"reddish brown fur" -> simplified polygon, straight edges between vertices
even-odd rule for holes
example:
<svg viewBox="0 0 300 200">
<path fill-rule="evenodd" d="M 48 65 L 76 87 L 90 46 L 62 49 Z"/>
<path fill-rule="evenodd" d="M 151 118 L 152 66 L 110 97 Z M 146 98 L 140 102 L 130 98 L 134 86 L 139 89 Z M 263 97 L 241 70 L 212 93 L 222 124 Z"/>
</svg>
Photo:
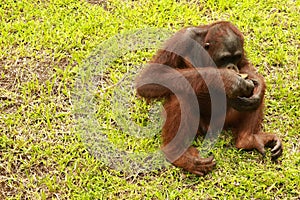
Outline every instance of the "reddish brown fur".
<svg viewBox="0 0 300 200">
<path fill-rule="evenodd" d="M 255 80 L 256 84 L 251 97 L 240 99 L 239 96 L 245 96 L 244 90 L 239 88 L 237 74 L 231 70 L 224 68 L 214 68 L 209 66 L 199 66 L 193 67 L 189 58 L 190 54 L 189 45 L 184 42 L 178 45 L 184 56 L 177 55 L 165 49 L 174 45 L 178 40 L 182 39 L 182 34 L 186 33 L 187 29 L 182 29 L 166 42 L 164 49 L 159 50 L 150 62 L 150 66 L 143 71 L 137 80 L 138 84 L 150 77 L 154 77 L 158 80 L 166 80 L 174 86 L 175 90 L 171 91 L 166 87 L 156 84 L 147 84 L 137 88 L 138 94 L 148 99 L 157 98 L 165 98 L 164 108 L 167 114 L 167 118 L 162 131 L 162 148 L 167 158 L 178 152 L 178 146 L 172 146 L 164 149 L 173 139 L 177 133 L 182 116 L 179 99 L 175 95 L 189 95 L 187 91 L 187 86 L 183 84 L 178 84 L 182 78 L 166 68 L 154 69 L 155 64 L 163 64 L 175 69 L 187 79 L 197 96 L 199 107 L 201 111 L 199 122 L 199 114 L 193 112 L 192 107 L 189 114 L 185 116 L 183 123 L 199 123 L 199 128 L 198 133 L 204 134 L 208 131 L 211 113 L 207 84 L 218 90 L 223 81 L 228 103 L 225 120 L 224 130 L 231 129 L 235 137 L 235 144 L 237 148 L 250 150 L 257 149 L 260 153 L 265 154 L 265 147 L 272 147 L 272 158 L 276 159 L 282 154 L 282 145 L 276 135 L 262 132 L 261 127 L 263 116 L 263 100 L 266 86 L 263 77 L 257 73 L 255 69 L 248 61 L 243 50 L 241 59 L 237 64 L 239 72 L 248 74 L 250 80 Z M 213 41 L 216 45 L 207 51 L 212 57 L 222 41 L 227 30 L 232 30 L 243 45 L 244 40 L 241 32 L 229 22 L 219 22 L 209 25 L 196 27 L 204 31 L 199 34 L 201 41 L 197 41 L 203 46 L 208 39 Z M 198 175 L 202 175 L 210 171 L 215 164 L 212 157 L 208 158 L 201 158 L 198 151 L 195 147 L 190 146 L 173 164 Z M 187 124 L 184 135 L 179 136 L 183 141 L 185 137 L 194 137 Z M 189 107 L 188 103 L 182 100 L 182 105 Z M 216 78 L 219 72 L 221 79 Z M 203 77 L 210 81 L 204 82 Z M 238 89 L 233 90 L 234 84 Z M 214 123 L 219 123 L 217 119 Z"/>
</svg>

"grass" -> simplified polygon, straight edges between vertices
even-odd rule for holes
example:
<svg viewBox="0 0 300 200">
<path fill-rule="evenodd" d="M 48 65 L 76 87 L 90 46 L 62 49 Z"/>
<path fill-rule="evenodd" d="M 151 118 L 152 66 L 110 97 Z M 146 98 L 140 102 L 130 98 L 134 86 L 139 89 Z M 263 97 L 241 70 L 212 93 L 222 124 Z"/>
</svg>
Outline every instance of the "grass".
<svg viewBox="0 0 300 200">
<path fill-rule="evenodd" d="M 225 1 L 157 1 L 125 1 L 117 0 L 103 1 L 53 0 L 43 1 L 25 0 L 21 1 L 5 0 L 0 3 L 0 140 L 0 199 L 243 199 L 298 199 L 300 195 L 300 121 L 299 84 L 300 67 L 299 60 L 300 30 L 299 1 L 290 0 L 278 1 L 273 0 Z M 277 133 L 282 139 L 284 144 L 284 154 L 277 164 L 255 152 L 246 152 L 235 149 L 229 133 L 223 133 L 212 151 L 218 163 L 216 169 L 205 177 L 197 177 L 167 164 L 157 153 L 160 145 L 159 123 L 155 126 L 157 114 L 147 114 L 150 109 L 144 102 L 133 99 L 131 93 L 122 92 L 122 84 L 131 80 L 126 74 L 132 75 L 139 68 L 150 59 L 156 48 L 141 48 L 129 52 L 118 48 L 114 55 L 114 46 L 109 46 L 109 41 L 117 35 L 123 36 L 136 30 L 154 29 L 167 30 L 174 32 L 185 26 L 210 23 L 217 20 L 230 20 L 240 28 L 245 35 L 246 49 L 250 60 L 266 78 L 268 88 L 266 96 L 266 102 L 264 130 Z M 115 59 L 100 64 L 106 70 L 98 69 L 102 74 L 91 83 L 87 68 L 99 60 L 92 53 L 105 52 L 99 58 L 110 58 L 107 52 L 112 52 Z M 80 98 L 74 99 L 74 92 L 85 92 L 76 90 L 79 76 L 79 82 L 96 87 L 84 102 Z M 138 167 L 132 167 L 132 160 L 144 165 L 150 163 L 143 157 L 153 153 L 153 168 L 134 173 Z M 128 119 L 151 129 L 143 129 L 139 132 L 132 132 L 136 126 L 127 123 Z M 85 109 L 92 112 L 96 121 L 88 121 L 85 117 L 90 116 L 79 105 L 93 105 Z M 81 121 L 85 127 L 91 127 L 87 133 L 79 126 Z M 161 31 L 159 39 L 163 40 L 165 32 Z M 124 155 L 128 162 L 120 160 Z M 100 140 L 96 143 L 92 143 L 96 138 Z M 156 38 L 151 34 L 150 39 Z"/>
</svg>

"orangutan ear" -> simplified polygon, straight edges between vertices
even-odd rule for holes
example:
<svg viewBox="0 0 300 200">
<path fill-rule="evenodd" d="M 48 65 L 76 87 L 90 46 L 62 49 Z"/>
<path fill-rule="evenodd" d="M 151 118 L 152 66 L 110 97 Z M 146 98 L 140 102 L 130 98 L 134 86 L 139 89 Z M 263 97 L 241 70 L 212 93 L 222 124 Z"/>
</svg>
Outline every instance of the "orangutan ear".
<svg viewBox="0 0 300 200">
<path fill-rule="evenodd" d="M 205 43 L 205 38 L 208 32 L 208 28 L 204 27 L 190 27 L 186 29 L 185 35 L 189 37 L 190 38 L 187 43 L 189 48 L 185 48 L 186 55 L 184 57 L 185 60 L 187 60 L 186 64 L 187 64 L 187 66 L 193 65 L 191 66 L 198 67 L 215 66 L 215 65 L 213 61 L 207 51 L 209 48 L 210 44 L 206 42 Z"/>
<path fill-rule="evenodd" d="M 204 46 L 203 43 L 204 45 L 204 40 L 208 32 L 208 28 L 198 27 L 190 27 L 186 30 L 187 32 L 190 36 L 192 38 L 202 45 L 203 46 Z"/>
</svg>

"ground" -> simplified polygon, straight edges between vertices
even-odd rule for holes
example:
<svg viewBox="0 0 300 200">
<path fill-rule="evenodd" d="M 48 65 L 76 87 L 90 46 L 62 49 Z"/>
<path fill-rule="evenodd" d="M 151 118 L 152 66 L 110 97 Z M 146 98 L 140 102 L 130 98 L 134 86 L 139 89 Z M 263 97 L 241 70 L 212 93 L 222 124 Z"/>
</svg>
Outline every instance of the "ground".
<svg viewBox="0 0 300 200">
<path fill-rule="evenodd" d="M 299 1 L 290 0 L 278 1 L 272 0 L 224 1 L 220 0 L 196 1 L 147 1 L 127 1 L 115 0 L 105 1 L 51 0 L 43 1 L 27 0 L 21 1 L 5 0 L 0 3 L 0 130 L 0 199 L 203 199 L 300 199 L 300 109 L 299 96 L 300 75 L 299 52 L 300 30 Z M 152 124 L 148 119 L 149 106 L 142 101 L 133 99 L 120 106 L 113 99 L 122 98 L 126 93 L 115 96 L 115 89 L 120 88 L 127 79 L 122 76 L 140 67 L 149 60 L 156 49 L 143 48 L 114 55 L 114 59 L 105 64 L 105 70 L 101 77 L 93 82 L 97 84 L 93 94 L 89 94 L 96 106 L 95 118 L 99 125 L 104 143 L 98 142 L 96 146 L 101 151 L 94 150 L 82 128 L 78 127 L 79 121 L 87 119 L 85 114 L 78 115 L 76 100 L 73 95 L 80 77 L 89 78 L 82 75 L 90 69 L 85 67 L 88 59 L 93 52 L 102 51 L 107 47 L 107 51 L 114 53 L 115 46 L 108 46 L 115 36 L 133 35 L 138 30 L 165 30 L 155 34 L 160 41 L 165 37 L 164 33 L 174 32 L 185 26 L 211 23 L 218 20 L 228 20 L 235 24 L 245 35 L 245 45 L 248 57 L 266 79 L 267 85 L 264 131 L 276 133 L 284 142 L 284 155 L 276 162 L 271 162 L 268 154 L 265 159 L 257 151 L 247 152 L 235 149 L 229 132 L 222 134 L 212 150 L 218 164 L 214 171 L 203 177 L 198 177 L 163 162 L 154 167 L 134 174 L 124 166 L 120 169 L 124 161 L 124 157 L 138 152 L 141 156 L 128 159 L 142 159 L 142 163 L 148 161 L 147 152 L 158 152 L 160 144 L 159 126 L 155 127 L 155 132 L 148 135 L 142 132 L 137 135 L 127 133 L 131 126 L 117 127 L 120 114 L 117 109 L 129 109 L 130 118 L 141 126 Z M 113 147 L 120 149 L 118 157 L 110 157 Z M 100 57 L 110 58 L 106 53 Z M 139 169 L 135 166 L 131 169 Z"/>
</svg>

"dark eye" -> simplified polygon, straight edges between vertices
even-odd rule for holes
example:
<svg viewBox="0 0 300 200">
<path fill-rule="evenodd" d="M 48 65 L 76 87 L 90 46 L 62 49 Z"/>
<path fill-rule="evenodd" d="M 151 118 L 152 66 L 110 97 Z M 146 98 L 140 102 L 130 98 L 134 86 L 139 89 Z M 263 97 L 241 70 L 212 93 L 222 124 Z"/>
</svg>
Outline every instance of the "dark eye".
<svg viewBox="0 0 300 200">
<path fill-rule="evenodd" d="M 240 60 L 242 58 L 242 54 L 238 54 L 234 56 L 235 61 L 236 60 Z"/>
<path fill-rule="evenodd" d="M 230 56 L 225 56 L 221 57 L 220 61 L 221 59 L 221 62 L 225 63 L 229 61 L 230 60 Z"/>
<path fill-rule="evenodd" d="M 208 50 L 210 45 L 209 43 L 205 43 L 204 46 L 205 50 Z"/>
</svg>

